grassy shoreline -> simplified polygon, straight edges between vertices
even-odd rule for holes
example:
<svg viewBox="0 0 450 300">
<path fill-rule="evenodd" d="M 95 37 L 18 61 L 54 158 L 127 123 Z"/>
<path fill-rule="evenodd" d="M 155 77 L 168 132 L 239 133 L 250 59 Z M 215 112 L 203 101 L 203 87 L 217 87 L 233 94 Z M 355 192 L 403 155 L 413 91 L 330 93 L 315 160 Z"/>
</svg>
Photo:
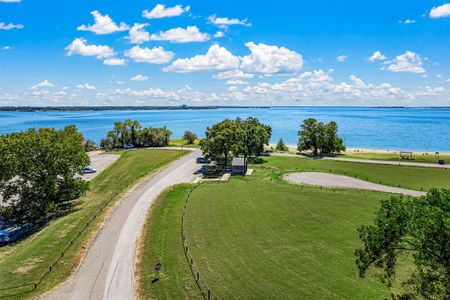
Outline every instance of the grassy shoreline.
<svg viewBox="0 0 450 300">
<path fill-rule="evenodd" d="M 0 297 L 6 297 L 10 299 L 18 299 L 36 297 L 51 289 L 65 280 L 77 266 L 92 239 L 110 211 L 119 201 L 126 192 L 150 174 L 185 154 L 187 152 L 172 150 L 134 150 L 119 152 L 121 158 L 91 181 L 91 190 L 79 202 L 73 212 L 51 222 L 40 231 L 20 242 L 0 248 Z M 35 290 L 29 287 L 13 290 L 1 290 L 3 288 L 37 281 L 39 277 L 43 274 L 56 259 L 59 259 L 58 263 Z M 59 253 L 72 243 L 72 244 L 61 258 Z M 106 208 L 99 212 L 101 207 L 106 204 Z"/>
</svg>

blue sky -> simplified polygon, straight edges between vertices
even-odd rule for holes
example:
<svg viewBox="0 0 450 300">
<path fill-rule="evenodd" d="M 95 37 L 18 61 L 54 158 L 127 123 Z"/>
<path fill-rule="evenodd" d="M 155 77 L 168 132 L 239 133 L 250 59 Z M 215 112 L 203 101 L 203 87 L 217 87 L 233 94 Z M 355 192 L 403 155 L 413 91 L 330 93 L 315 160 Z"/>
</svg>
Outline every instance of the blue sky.
<svg viewBox="0 0 450 300">
<path fill-rule="evenodd" d="M 43 0 L 0 0 L 0 105 L 179 105 L 184 104 L 203 105 L 375 105 L 450 106 L 450 4 L 443 1 L 273 1 L 109 1 L 67 2 Z"/>
</svg>

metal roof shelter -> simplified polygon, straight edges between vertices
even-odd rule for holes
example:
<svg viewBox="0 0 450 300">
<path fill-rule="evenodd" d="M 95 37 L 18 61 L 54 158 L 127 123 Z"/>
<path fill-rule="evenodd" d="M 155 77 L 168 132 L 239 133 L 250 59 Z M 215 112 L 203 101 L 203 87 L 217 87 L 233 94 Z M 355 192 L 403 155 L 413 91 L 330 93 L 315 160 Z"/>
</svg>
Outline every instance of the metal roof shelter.
<svg viewBox="0 0 450 300">
<path fill-rule="evenodd" d="M 248 163 L 247 158 L 236 157 L 232 159 L 231 173 L 234 174 L 240 174 L 245 175 L 247 171 L 247 169 Z"/>
</svg>

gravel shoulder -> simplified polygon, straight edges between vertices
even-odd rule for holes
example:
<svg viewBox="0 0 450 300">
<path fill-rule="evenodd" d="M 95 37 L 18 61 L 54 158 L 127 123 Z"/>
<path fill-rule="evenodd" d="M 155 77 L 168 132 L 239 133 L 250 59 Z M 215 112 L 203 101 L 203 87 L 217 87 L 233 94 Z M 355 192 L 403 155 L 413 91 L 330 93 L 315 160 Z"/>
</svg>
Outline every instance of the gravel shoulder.
<svg viewBox="0 0 450 300">
<path fill-rule="evenodd" d="M 399 194 L 410 196 L 421 196 L 427 194 L 424 192 L 417 191 L 377 184 L 347 176 L 316 172 L 302 172 L 298 173 L 292 173 L 284 175 L 284 179 L 288 182 L 296 184 L 302 184 L 318 186 L 341 188 L 347 188 L 368 190 Z"/>
</svg>

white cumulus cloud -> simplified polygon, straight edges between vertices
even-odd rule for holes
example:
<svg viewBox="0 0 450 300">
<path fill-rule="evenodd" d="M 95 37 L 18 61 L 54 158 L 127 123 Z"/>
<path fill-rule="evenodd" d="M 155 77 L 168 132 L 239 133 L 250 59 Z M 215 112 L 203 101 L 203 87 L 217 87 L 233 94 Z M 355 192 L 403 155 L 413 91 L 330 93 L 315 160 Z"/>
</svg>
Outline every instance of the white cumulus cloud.
<svg viewBox="0 0 450 300">
<path fill-rule="evenodd" d="M 68 56 L 76 55 L 89 56 L 94 56 L 100 59 L 114 56 L 115 54 L 114 50 L 110 47 L 106 45 L 88 45 L 86 40 L 83 38 L 77 38 L 70 44 L 65 48 L 66 52 Z"/>
<path fill-rule="evenodd" d="M 143 75 L 139 74 L 138 75 L 131 77 L 130 80 L 135 81 L 144 81 L 148 80 L 148 76 Z"/>
<path fill-rule="evenodd" d="M 257 73 L 266 75 L 289 74 L 297 72 L 303 67 L 303 57 L 301 54 L 283 47 L 280 47 L 272 45 L 267 45 L 262 43 L 256 44 L 253 42 L 247 42 L 245 45 L 250 49 L 251 54 L 243 57 L 240 69 L 245 73 Z"/>
<path fill-rule="evenodd" d="M 238 79 L 234 80 L 228 80 L 226 83 L 226 85 L 248 85 L 249 83 L 249 82 Z"/>
<path fill-rule="evenodd" d="M 337 61 L 342 62 L 343 62 L 347 59 L 347 55 L 341 55 L 336 57 Z"/>
<path fill-rule="evenodd" d="M 145 48 L 138 46 L 133 47 L 133 48 L 126 50 L 124 54 L 131 59 L 136 62 L 143 62 L 155 64 L 164 64 L 170 62 L 173 58 L 175 54 L 173 52 L 164 50 L 164 47 Z"/>
<path fill-rule="evenodd" d="M 121 66 L 125 65 L 126 60 L 125 59 L 115 58 L 108 58 L 110 59 L 105 59 L 103 62 L 103 64 L 113 66 Z"/>
<path fill-rule="evenodd" d="M 412 19 L 405 19 L 407 20 L 400 21 L 400 23 L 405 24 L 412 24 L 416 23 L 416 21 Z"/>
<path fill-rule="evenodd" d="M 425 73 L 425 69 L 422 67 L 423 63 L 422 59 L 417 53 L 410 51 L 406 51 L 405 53 L 397 56 L 392 60 L 384 62 L 387 65 L 385 69 L 394 72 L 400 72 L 421 73 Z"/>
<path fill-rule="evenodd" d="M 45 80 L 43 81 L 38 83 L 32 86 L 31 87 L 32 90 L 35 90 L 43 88 L 49 88 L 54 87 L 54 84 L 48 81 L 49 80 Z"/>
<path fill-rule="evenodd" d="M 145 10 L 144 10 L 142 14 L 144 18 L 153 19 L 171 17 L 179 16 L 184 13 L 189 11 L 190 10 L 190 6 L 183 7 L 182 5 L 176 5 L 172 7 L 167 7 L 166 9 L 165 5 L 161 4 L 157 4 L 151 11 Z"/>
<path fill-rule="evenodd" d="M 113 21 L 109 15 L 103 15 L 98 11 L 92 11 L 91 13 L 94 18 L 95 23 L 92 25 L 82 25 L 77 28 L 77 30 L 82 31 L 88 31 L 93 32 L 97 34 L 108 34 L 116 32 L 124 31 L 129 29 L 129 26 L 123 22 L 118 25 Z"/>
<path fill-rule="evenodd" d="M 243 71 L 236 69 L 237 70 L 232 70 L 221 72 L 212 76 L 215 78 L 218 79 L 249 79 L 254 77 L 254 75 L 245 73 Z"/>
<path fill-rule="evenodd" d="M 220 31 L 217 31 L 214 35 L 215 38 L 220 38 L 225 36 L 224 32 Z"/>
<path fill-rule="evenodd" d="M 208 17 L 209 22 L 221 28 L 226 29 L 230 26 L 233 25 L 240 25 L 248 27 L 252 26 L 251 25 L 251 23 L 249 23 L 247 18 L 241 20 L 236 18 L 218 17 L 216 15 L 212 15 Z"/>
<path fill-rule="evenodd" d="M 132 43 L 136 44 L 140 44 L 146 42 L 150 40 L 150 34 L 146 31 L 143 29 L 149 25 L 150 24 L 145 23 L 143 24 L 135 23 L 131 29 L 129 30 L 129 34 L 126 38 Z"/>
<path fill-rule="evenodd" d="M 370 60 L 368 61 L 374 62 L 378 60 L 385 60 L 387 59 L 385 55 L 384 55 L 379 51 L 375 51 L 368 59 Z"/>
<path fill-rule="evenodd" d="M 85 84 L 80 84 L 76 85 L 76 88 L 82 90 L 94 90 L 97 88 L 93 85 L 91 85 L 87 83 L 83 83 Z"/>
<path fill-rule="evenodd" d="M 199 42 L 203 42 L 211 39 L 207 33 L 202 33 L 197 26 L 188 26 L 184 29 L 179 27 L 167 30 L 168 31 L 161 31 L 157 34 L 152 34 L 150 37 L 151 40 L 160 41 L 169 41 L 175 43 Z"/>
<path fill-rule="evenodd" d="M 434 7 L 430 10 L 429 16 L 432 18 L 438 18 L 449 17 L 450 15 L 450 3 L 446 3 L 440 6 Z"/>
<path fill-rule="evenodd" d="M 7 30 L 18 29 L 22 29 L 25 27 L 21 24 L 17 24 L 9 23 L 7 24 L 3 22 L 0 22 L 0 30 Z"/>
<path fill-rule="evenodd" d="M 183 73 L 189 72 L 200 71 L 218 70 L 220 71 L 232 69 L 236 69 L 239 65 L 240 61 L 239 57 L 235 56 L 225 48 L 218 45 L 219 44 L 215 44 L 210 47 L 205 55 L 197 55 L 193 57 L 189 58 L 179 59 L 175 60 L 172 64 L 164 69 L 164 71 L 171 71 Z"/>
</svg>

